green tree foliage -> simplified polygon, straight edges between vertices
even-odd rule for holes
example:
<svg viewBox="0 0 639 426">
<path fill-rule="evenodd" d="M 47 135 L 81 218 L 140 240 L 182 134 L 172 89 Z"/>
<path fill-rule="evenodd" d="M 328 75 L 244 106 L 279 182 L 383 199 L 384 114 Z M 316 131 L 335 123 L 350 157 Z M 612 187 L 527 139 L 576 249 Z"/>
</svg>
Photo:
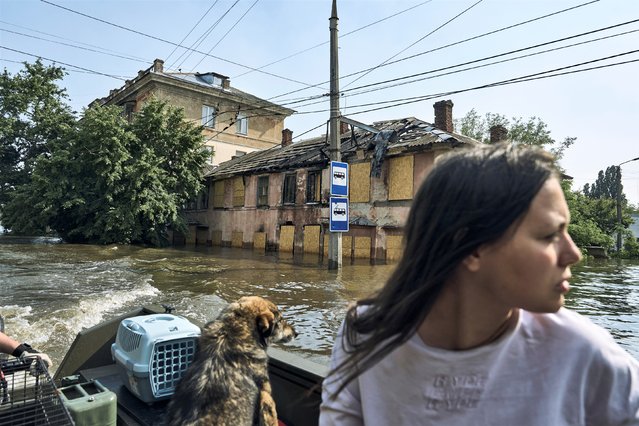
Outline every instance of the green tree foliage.
<svg viewBox="0 0 639 426">
<path fill-rule="evenodd" d="M 201 129 L 185 120 L 181 109 L 173 108 L 160 101 L 151 101 L 135 116 L 131 124 L 124 120 L 119 107 L 99 107 L 88 109 L 69 136 L 51 145 L 50 155 L 38 162 L 31 183 L 21 187 L 6 208 L 5 223 L 13 231 L 28 232 L 50 226 L 64 239 L 71 242 L 118 243 L 139 243 L 162 245 L 165 241 L 167 225 L 184 230 L 185 225 L 179 213 L 181 206 L 201 189 L 201 174 L 208 154 L 203 150 Z"/>
<path fill-rule="evenodd" d="M 535 145 L 543 147 L 554 154 L 559 160 L 567 148 L 571 146 L 575 141 L 576 137 L 567 137 L 558 143 L 552 136 L 546 125 L 541 119 L 534 117 L 525 120 L 520 117 L 514 117 L 510 120 L 503 115 L 499 114 L 487 113 L 483 118 L 474 108 L 462 118 L 455 121 L 455 128 L 462 134 L 468 136 L 485 143 L 490 143 L 490 128 L 496 125 L 500 125 L 506 128 L 508 132 L 508 139 L 513 142 L 518 144 Z"/>
<path fill-rule="evenodd" d="M 570 180 L 563 180 L 562 185 L 567 203 L 571 214 L 571 222 L 569 228 L 569 232 L 573 240 L 577 246 L 583 249 L 588 246 L 600 246 L 609 250 L 614 247 L 614 241 L 613 234 L 616 228 L 616 210 L 615 203 L 610 200 L 594 200 L 579 192 L 572 191 Z"/>
<path fill-rule="evenodd" d="M 596 181 L 592 184 L 586 184 L 583 189 L 583 193 L 590 198 L 597 199 L 605 198 L 616 199 L 618 193 L 621 194 L 622 203 L 626 201 L 626 197 L 623 193 L 623 187 L 621 183 L 621 171 L 619 166 L 610 166 L 604 171 L 600 170 Z"/>
<path fill-rule="evenodd" d="M 19 186 L 28 182 L 35 166 L 35 162 L 40 155 L 48 153 L 47 144 L 60 138 L 71 128 L 75 119 L 68 105 L 66 92 L 55 83 L 64 77 L 64 70 L 54 66 L 46 67 L 39 60 L 32 64 L 25 63 L 25 68 L 15 75 L 10 75 L 6 69 L 0 76 L 0 212 L 12 192 Z"/>
</svg>

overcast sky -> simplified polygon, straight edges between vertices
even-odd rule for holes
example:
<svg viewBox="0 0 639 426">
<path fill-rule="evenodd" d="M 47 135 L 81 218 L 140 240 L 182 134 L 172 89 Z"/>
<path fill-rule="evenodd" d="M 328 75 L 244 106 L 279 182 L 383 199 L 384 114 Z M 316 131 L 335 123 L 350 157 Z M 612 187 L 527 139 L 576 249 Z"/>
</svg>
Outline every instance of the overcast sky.
<svg viewBox="0 0 639 426">
<path fill-rule="evenodd" d="M 433 122 L 433 103 L 444 98 L 454 101 L 453 115 L 458 119 L 474 108 L 482 115 L 489 112 L 527 119 L 535 115 L 545 121 L 557 141 L 570 136 L 578 138 L 561 163 L 578 188 L 596 179 L 598 171 L 639 156 L 637 129 L 639 98 L 639 35 L 639 21 L 639 0 L 562 1 L 554 0 L 338 0 L 341 113 L 364 123 L 412 116 Z M 67 89 L 72 107 L 78 111 L 150 66 L 155 58 L 165 59 L 165 68 L 190 72 L 216 72 L 230 77 L 232 86 L 299 111 L 285 121 L 295 136 L 307 137 L 322 134 L 329 115 L 327 98 L 329 74 L 329 20 L 332 0 L 74 0 L 0 0 L 0 65 L 13 74 L 38 55 L 66 68 L 68 73 L 61 85 Z M 630 201 L 639 204 L 639 160 L 622 166 L 624 190 Z M 495 87 L 451 93 L 526 76 L 540 77 L 560 67 L 562 73 L 603 66 L 608 67 Z M 525 50 L 462 66 L 450 67 L 521 49 Z M 189 51 L 176 45 L 191 47 L 200 52 Z M 555 41 L 588 32 L 592 34 Z"/>
</svg>

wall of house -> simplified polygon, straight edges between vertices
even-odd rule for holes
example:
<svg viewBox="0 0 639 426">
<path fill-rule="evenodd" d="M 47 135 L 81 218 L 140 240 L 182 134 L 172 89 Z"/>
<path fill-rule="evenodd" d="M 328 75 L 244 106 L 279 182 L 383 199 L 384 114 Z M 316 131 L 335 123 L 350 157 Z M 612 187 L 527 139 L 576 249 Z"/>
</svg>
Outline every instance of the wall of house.
<svg viewBox="0 0 639 426">
<path fill-rule="evenodd" d="M 322 253 L 327 256 L 329 230 L 328 215 L 329 167 L 323 169 L 321 183 L 322 203 L 306 204 L 307 169 L 295 169 L 295 205 L 281 204 L 285 174 L 294 172 L 264 174 L 230 178 L 214 182 L 211 186 L 209 209 L 205 212 L 191 212 L 191 217 L 199 222 L 208 224 L 208 244 L 299 253 Z M 351 229 L 341 237 L 344 258 L 369 259 L 377 261 L 397 261 L 402 253 L 402 228 L 408 216 L 413 196 L 433 165 L 438 152 L 431 151 L 386 158 L 380 177 L 371 177 L 369 160 L 350 163 L 349 189 Z M 269 175 L 268 207 L 256 207 L 258 177 Z"/>
</svg>

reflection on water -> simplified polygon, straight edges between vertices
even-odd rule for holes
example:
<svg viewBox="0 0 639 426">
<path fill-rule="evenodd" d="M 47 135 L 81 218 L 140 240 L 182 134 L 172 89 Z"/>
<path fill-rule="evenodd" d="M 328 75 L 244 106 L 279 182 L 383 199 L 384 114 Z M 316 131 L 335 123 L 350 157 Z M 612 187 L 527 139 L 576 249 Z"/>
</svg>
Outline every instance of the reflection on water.
<svg viewBox="0 0 639 426">
<path fill-rule="evenodd" d="M 79 330 L 143 304 L 162 303 L 173 305 L 178 313 L 203 323 L 215 317 L 225 303 L 245 295 L 261 295 L 273 300 L 296 327 L 300 337 L 286 345 L 288 349 L 320 363 L 327 363 L 335 334 L 348 303 L 369 293 L 382 284 L 393 269 L 392 265 L 370 265 L 366 260 L 344 265 L 340 272 L 328 271 L 324 265 L 319 265 L 316 257 L 292 258 L 229 248 L 161 249 L 121 246 L 94 246 L 55 244 L 2 244 L 0 240 L 0 313 L 5 316 L 10 333 L 49 353 L 58 363 Z M 573 287 L 566 304 L 607 328 L 624 347 L 639 358 L 639 263 L 591 263 L 575 268 Z"/>
</svg>

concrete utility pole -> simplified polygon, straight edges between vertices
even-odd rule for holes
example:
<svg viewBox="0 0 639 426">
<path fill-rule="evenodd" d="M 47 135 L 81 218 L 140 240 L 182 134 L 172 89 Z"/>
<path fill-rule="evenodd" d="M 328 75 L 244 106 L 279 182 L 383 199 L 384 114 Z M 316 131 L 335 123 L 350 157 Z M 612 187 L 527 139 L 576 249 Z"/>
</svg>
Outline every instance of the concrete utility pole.
<svg viewBox="0 0 639 426">
<path fill-rule="evenodd" d="M 332 12 L 329 20 L 330 38 L 330 145 L 329 152 L 331 161 L 341 161 L 341 143 L 339 131 L 340 127 L 339 122 L 340 113 L 339 108 L 339 81 L 338 58 L 338 32 L 337 28 L 338 22 L 336 0 L 332 0 Z M 330 232 L 329 236 L 328 265 L 329 270 L 341 269 L 342 265 L 342 236 L 340 232 Z"/>
</svg>

